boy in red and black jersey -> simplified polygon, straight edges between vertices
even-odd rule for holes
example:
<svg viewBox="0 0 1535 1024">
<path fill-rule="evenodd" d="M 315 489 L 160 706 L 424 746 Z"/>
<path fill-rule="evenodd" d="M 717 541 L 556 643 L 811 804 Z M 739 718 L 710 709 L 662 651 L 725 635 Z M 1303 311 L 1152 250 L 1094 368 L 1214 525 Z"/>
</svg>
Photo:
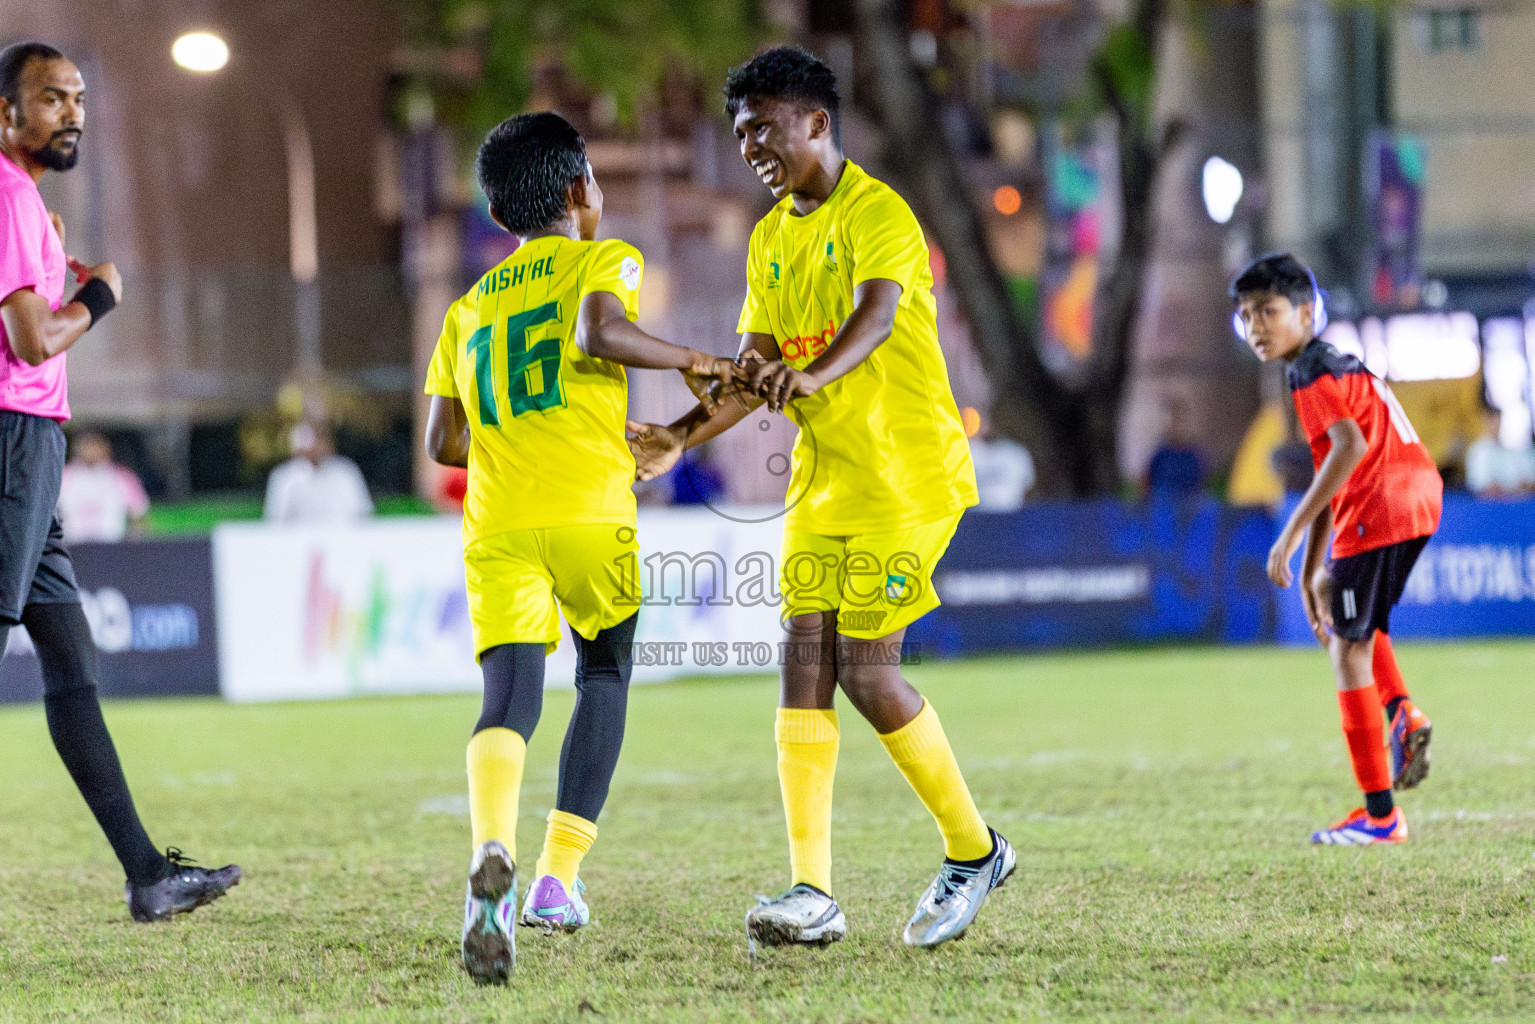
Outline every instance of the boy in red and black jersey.
<svg viewBox="0 0 1535 1024">
<path fill-rule="evenodd" d="M 1316 337 L 1320 300 L 1312 272 L 1287 253 L 1261 257 L 1239 275 L 1229 292 L 1238 305 L 1236 328 L 1262 361 L 1284 359 L 1299 421 L 1311 447 L 1317 474 L 1268 554 L 1268 575 L 1283 588 L 1292 583 L 1289 561 L 1305 539 L 1301 590 L 1307 618 L 1320 643 L 1329 651 L 1338 681 L 1343 728 L 1365 805 L 1329 828 L 1312 833 L 1312 842 L 1349 845 L 1406 840 L 1406 822 L 1391 793 L 1417 785 L 1427 775 L 1430 722 L 1409 698 L 1389 640 L 1389 613 L 1402 596 L 1410 571 L 1440 521 L 1442 482 L 1434 463 L 1386 383 L 1357 360 Z M 1390 719 L 1390 760 L 1382 736 L 1382 711 Z"/>
</svg>

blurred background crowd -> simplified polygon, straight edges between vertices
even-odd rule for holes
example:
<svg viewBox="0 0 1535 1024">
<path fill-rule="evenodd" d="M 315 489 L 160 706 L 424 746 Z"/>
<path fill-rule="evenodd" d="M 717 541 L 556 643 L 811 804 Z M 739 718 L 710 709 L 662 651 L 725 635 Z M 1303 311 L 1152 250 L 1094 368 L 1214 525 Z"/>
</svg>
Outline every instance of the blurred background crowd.
<svg viewBox="0 0 1535 1024">
<path fill-rule="evenodd" d="M 69 226 L 73 256 L 116 260 L 127 282 L 123 309 L 71 352 L 71 459 L 61 502 L 66 531 L 79 541 L 195 531 L 227 518 L 314 521 L 451 510 L 463 496 L 463 476 L 428 464 L 420 454 L 421 379 L 447 305 L 516 244 L 490 221 L 469 169 L 474 146 L 489 124 L 520 109 L 557 108 L 580 126 L 607 197 L 603 234 L 631 240 L 647 254 L 641 322 L 662 338 L 733 354 L 750 227 L 772 201 L 739 158 L 718 98 L 724 70 L 772 40 L 796 40 L 829 60 L 844 84 L 846 151 L 907 196 L 929 233 L 943 342 L 988 509 L 1062 497 L 1207 493 L 1234 504 L 1274 505 L 1307 482 L 1311 467 L 1278 367 L 1261 368 L 1231 331 L 1226 282 L 1256 252 L 1285 247 L 1316 267 L 1333 319 L 1327 336 L 1389 380 L 1450 485 L 1494 501 L 1535 491 L 1531 390 L 1535 324 L 1535 101 L 1525 73 L 1535 40 L 1535 7 L 1456 0 L 1430 6 L 1299 0 L 759 0 L 263 0 L 103 0 L 89 7 L 0 1 L 6 40 L 33 36 L 61 46 L 83 70 L 91 101 L 79 170 L 45 179 L 45 196 Z M 714 440 L 689 468 L 641 488 L 645 503 L 763 503 L 781 499 L 786 476 L 771 469 L 793 431 L 781 420 Z M 631 372 L 631 415 L 657 421 L 685 409 L 691 397 L 671 375 Z"/>
</svg>

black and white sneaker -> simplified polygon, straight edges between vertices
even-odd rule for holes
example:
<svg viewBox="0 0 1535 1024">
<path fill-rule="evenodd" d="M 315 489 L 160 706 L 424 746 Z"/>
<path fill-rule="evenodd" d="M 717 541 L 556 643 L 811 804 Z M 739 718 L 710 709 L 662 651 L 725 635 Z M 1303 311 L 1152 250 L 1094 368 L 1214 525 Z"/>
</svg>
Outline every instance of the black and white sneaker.
<svg viewBox="0 0 1535 1024">
<path fill-rule="evenodd" d="M 915 913 L 904 929 L 903 938 L 907 946 L 932 947 L 962 936 L 975 918 L 988 895 L 1006 881 L 1016 867 L 1016 853 L 1006 839 L 991 829 L 994 844 L 992 854 L 979 865 L 967 866 L 946 861 L 935 879 L 918 903 Z"/>
<path fill-rule="evenodd" d="M 127 883 L 125 893 L 131 916 L 137 922 L 150 923 L 167 919 L 178 914 L 189 912 L 222 897 L 228 889 L 238 884 L 242 877 L 242 868 L 232 864 L 214 870 L 198 866 L 193 859 L 185 857 L 179 849 L 172 847 L 165 852 L 173 873 L 155 882 L 138 885 Z"/>
<path fill-rule="evenodd" d="M 846 934 L 846 919 L 839 906 L 829 895 L 808 884 L 800 883 L 776 899 L 758 898 L 760 902 L 746 915 L 746 927 L 749 939 L 767 946 L 800 944 L 805 945 L 824 945 L 844 939 Z"/>
</svg>

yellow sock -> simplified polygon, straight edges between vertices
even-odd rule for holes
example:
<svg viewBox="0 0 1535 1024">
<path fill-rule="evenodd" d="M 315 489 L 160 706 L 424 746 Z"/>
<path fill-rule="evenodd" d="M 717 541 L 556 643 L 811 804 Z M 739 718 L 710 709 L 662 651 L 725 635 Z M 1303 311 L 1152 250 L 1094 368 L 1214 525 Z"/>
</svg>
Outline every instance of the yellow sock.
<svg viewBox="0 0 1535 1024">
<path fill-rule="evenodd" d="M 560 880 L 568 890 L 573 889 L 581 862 L 596 840 L 598 828 L 596 824 L 578 816 L 554 809 L 548 815 L 545 843 L 536 868 L 536 876 L 552 875 Z"/>
<path fill-rule="evenodd" d="M 943 836 L 947 857 L 956 860 L 971 860 L 987 856 L 992 851 L 992 840 L 985 822 L 977 810 L 937 715 L 925 700 L 924 706 L 915 719 L 899 729 L 879 737 L 890 756 L 936 821 Z"/>
<path fill-rule="evenodd" d="M 839 743 L 838 717 L 835 710 L 779 708 L 775 728 L 778 751 L 778 769 L 789 837 L 792 884 L 808 883 L 829 894 L 831 890 L 831 823 L 833 787 Z"/>
<path fill-rule="evenodd" d="M 517 732 L 503 728 L 487 728 L 473 735 L 467 749 L 470 811 L 474 848 L 490 840 L 499 840 L 516 862 L 516 828 L 519 809 L 519 798 L 526 753 L 525 740 Z"/>
</svg>

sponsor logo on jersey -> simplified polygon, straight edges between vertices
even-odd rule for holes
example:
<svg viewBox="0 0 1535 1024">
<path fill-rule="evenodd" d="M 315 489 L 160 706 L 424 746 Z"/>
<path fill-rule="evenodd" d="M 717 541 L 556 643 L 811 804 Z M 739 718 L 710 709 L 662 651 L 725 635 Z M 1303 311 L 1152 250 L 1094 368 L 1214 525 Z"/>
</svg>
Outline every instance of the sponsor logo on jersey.
<svg viewBox="0 0 1535 1024">
<path fill-rule="evenodd" d="M 801 359 L 814 359 L 824 352 L 838 332 L 839 326 L 829 318 L 824 330 L 818 334 L 788 338 L 778 344 L 784 360 L 790 362 Z"/>
<path fill-rule="evenodd" d="M 619 273 L 620 279 L 627 289 L 633 291 L 639 287 L 641 278 L 641 266 L 632 256 L 625 256 L 620 264 Z"/>
</svg>

